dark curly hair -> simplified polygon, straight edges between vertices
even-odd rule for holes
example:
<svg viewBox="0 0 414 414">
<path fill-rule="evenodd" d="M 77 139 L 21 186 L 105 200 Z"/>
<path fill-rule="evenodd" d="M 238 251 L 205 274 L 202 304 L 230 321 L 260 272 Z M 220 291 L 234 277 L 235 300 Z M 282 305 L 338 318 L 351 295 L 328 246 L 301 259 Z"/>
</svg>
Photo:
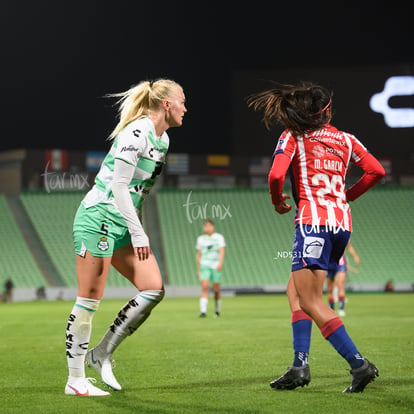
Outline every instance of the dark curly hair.
<svg viewBox="0 0 414 414">
<path fill-rule="evenodd" d="M 298 135 L 319 129 L 330 122 L 332 115 L 332 92 L 324 87 L 310 82 L 302 82 L 298 85 L 277 84 L 278 87 L 266 90 L 248 97 L 247 102 L 249 107 L 253 107 L 254 110 L 264 110 L 263 122 L 269 130 L 273 125 L 278 124 Z"/>
</svg>

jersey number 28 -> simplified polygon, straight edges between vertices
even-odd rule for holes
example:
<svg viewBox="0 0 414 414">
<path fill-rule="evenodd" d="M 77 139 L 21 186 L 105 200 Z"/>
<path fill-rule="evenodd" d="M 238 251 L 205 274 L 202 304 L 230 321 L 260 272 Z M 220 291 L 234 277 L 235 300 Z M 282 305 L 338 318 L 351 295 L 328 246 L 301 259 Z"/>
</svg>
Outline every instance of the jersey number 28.
<svg viewBox="0 0 414 414">
<path fill-rule="evenodd" d="M 325 198 L 327 195 L 333 195 L 336 199 L 336 204 L 339 208 L 343 205 L 344 189 L 344 184 L 343 179 L 341 175 L 334 175 L 331 177 L 324 173 L 316 173 L 312 178 L 312 185 L 319 186 L 322 182 L 323 187 L 319 188 L 316 193 L 318 200 L 321 205 L 328 205 L 332 204 L 332 200 L 328 200 Z M 329 197 L 332 199 L 333 197 Z"/>
</svg>

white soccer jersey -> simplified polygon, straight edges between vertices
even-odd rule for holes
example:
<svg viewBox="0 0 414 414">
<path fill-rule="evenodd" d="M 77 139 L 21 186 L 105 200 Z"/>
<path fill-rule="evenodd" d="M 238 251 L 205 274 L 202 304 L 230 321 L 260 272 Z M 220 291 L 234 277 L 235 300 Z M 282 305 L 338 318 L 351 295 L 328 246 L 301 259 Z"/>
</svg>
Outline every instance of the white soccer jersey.
<svg viewBox="0 0 414 414">
<path fill-rule="evenodd" d="M 134 166 L 135 170 L 133 177 L 129 185 L 129 191 L 135 208 L 140 210 L 146 197 L 155 183 L 164 165 L 169 144 L 169 137 L 165 131 L 160 138 L 157 138 L 155 128 L 153 123 L 150 119 L 146 117 L 134 121 L 127 125 L 116 137 L 110 150 L 106 156 L 98 173 L 95 179 L 95 184 L 85 197 L 83 201 L 86 208 L 101 203 L 111 204 L 116 208 L 113 195 L 111 190 L 114 171 L 114 159 L 120 159 Z"/>
<path fill-rule="evenodd" d="M 197 238 L 196 249 L 201 251 L 200 264 L 211 268 L 216 269 L 220 261 L 220 248 L 226 246 L 224 236 L 218 233 L 213 233 L 210 237 L 206 234 L 201 235 Z"/>
</svg>

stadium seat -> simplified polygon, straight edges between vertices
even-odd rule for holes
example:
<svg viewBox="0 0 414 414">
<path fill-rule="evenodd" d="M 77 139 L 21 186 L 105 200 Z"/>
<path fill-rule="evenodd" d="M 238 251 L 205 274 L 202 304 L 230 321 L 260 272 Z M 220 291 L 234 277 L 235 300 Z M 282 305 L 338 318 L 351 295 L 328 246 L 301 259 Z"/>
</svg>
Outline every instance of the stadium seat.
<svg viewBox="0 0 414 414">
<path fill-rule="evenodd" d="M 281 217 L 273 209 L 267 189 L 242 188 L 228 189 L 201 189 L 187 190 L 167 188 L 159 188 L 146 206 L 144 217 L 151 225 L 147 229 L 166 279 L 166 283 L 175 286 L 197 286 L 195 259 L 195 245 L 197 236 L 201 234 L 204 220 L 209 217 L 215 222 L 216 230 L 224 235 L 227 244 L 223 275 L 223 287 L 239 287 L 256 288 L 285 286 L 290 273 L 291 253 L 294 225 L 292 212 Z M 411 213 L 414 200 L 414 187 L 378 186 L 351 204 L 353 221 L 352 243 L 361 259 L 361 264 L 357 267 L 349 257 L 350 269 L 346 282 L 355 286 L 384 286 L 390 280 L 395 284 L 413 285 L 414 279 L 408 258 L 412 257 L 414 249 L 411 239 L 412 218 Z M 34 192 L 22 192 L 20 198 L 31 221 L 52 263 L 58 271 L 65 287 L 76 287 L 75 257 L 73 248 L 72 231 L 73 219 L 84 192 Z M 17 287 L 36 287 L 48 285 L 22 235 L 4 196 L 0 196 L 0 223 L 3 236 L 0 241 L 2 252 L 1 281 L 11 277 Z M 130 283 L 111 268 L 107 287 L 129 287 Z"/>
<path fill-rule="evenodd" d="M 414 202 L 414 188 L 410 187 L 385 186 L 372 189 L 351 204 L 353 223 L 352 243 L 361 259 L 361 263 L 358 267 L 359 273 L 348 272 L 348 283 L 352 282 L 356 285 L 363 284 L 384 284 L 391 279 L 395 283 L 414 285 L 414 274 L 409 259 L 414 256 L 414 246 L 411 233 L 414 223 L 412 214 Z M 348 261 L 352 264 L 352 258 Z"/>
<path fill-rule="evenodd" d="M 292 214 L 279 218 L 274 211 L 267 191 L 258 189 L 210 190 L 176 190 L 162 189 L 157 192 L 157 202 L 164 255 L 169 284 L 183 286 L 197 285 L 195 258 L 196 252 L 195 245 L 197 236 L 201 234 L 204 220 L 210 217 L 214 222 L 216 231 L 223 234 L 227 243 L 225 261 L 223 271 L 223 286 L 247 286 L 252 287 L 268 285 L 285 285 L 289 275 L 290 261 L 289 255 L 292 243 L 293 221 Z"/>
<path fill-rule="evenodd" d="M 204 218 L 212 218 L 216 226 L 216 231 L 224 235 L 227 243 L 226 256 L 223 271 L 223 286 L 285 286 L 290 272 L 290 253 L 294 229 L 293 212 L 282 216 L 274 212 L 267 190 L 253 189 L 209 190 L 180 190 L 163 188 L 157 192 L 157 203 L 166 269 L 169 283 L 178 286 L 197 285 L 195 261 L 195 244 L 197 236 L 201 234 Z M 411 214 L 414 203 L 414 187 L 384 187 L 380 186 L 369 191 L 352 204 L 353 229 L 352 242 L 361 259 L 361 264 L 357 267 L 350 261 L 352 268 L 348 274 L 347 282 L 357 286 L 384 286 L 390 279 L 396 284 L 414 284 L 414 278 L 409 259 L 414 255 L 414 249 L 411 239 L 412 226 L 414 222 Z"/>
<path fill-rule="evenodd" d="M 42 273 L 34 259 L 24 238 L 21 233 L 7 202 L 6 198 L 0 194 L 0 221 L 1 235 L 0 240 L 1 262 L 0 272 L 1 290 L 5 281 L 9 278 L 13 281 L 15 288 L 36 288 L 48 285 Z"/>
</svg>

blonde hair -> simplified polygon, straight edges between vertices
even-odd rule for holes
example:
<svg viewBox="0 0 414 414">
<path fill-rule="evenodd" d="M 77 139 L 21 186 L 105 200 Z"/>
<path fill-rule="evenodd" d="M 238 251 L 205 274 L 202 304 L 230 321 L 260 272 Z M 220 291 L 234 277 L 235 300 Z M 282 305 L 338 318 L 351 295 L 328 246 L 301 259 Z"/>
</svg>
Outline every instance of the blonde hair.
<svg viewBox="0 0 414 414">
<path fill-rule="evenodd" d="M 110 135 L 108 139 L 112 140 L 130 123 L 135 120 L 143 118 L 148 116 L 151 110 L 155 110 L 159 109 L 163 100 L 171 100 L 176 93 L 177 88 L 183 89 L 179 84 L 174 81 L 167 79 L 159 79 L 155 81 L 143 81 L 124 92 L 105 95 L 108 97 L 114 97 L 119 98 L 116 104 L 119 105 L 118 112 L 119 121 L 115 128 Z"/>
</svg>

